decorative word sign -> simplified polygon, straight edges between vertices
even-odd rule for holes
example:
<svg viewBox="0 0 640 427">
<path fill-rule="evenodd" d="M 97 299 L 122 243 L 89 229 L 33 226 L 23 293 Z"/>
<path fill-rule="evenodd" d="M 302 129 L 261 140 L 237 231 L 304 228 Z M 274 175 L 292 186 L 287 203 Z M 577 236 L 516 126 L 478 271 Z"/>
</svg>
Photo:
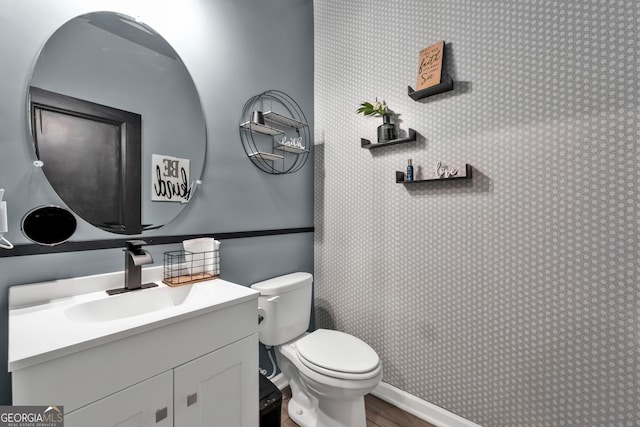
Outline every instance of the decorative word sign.
<svg viewBox="0 0 640 427">
<path fill-rule="evenodd" d="M 438 42 L 421 50 L 419 57 L 419 67 L 416 87 L 416 91 L 430 87 L 439 84 L 441 79 L 444 45 L 444 39 Z"/>
<path fill-rule="evenodd" d="M 151 201 L 187 202 L 191 191 L 189 178 L 190 164 L 190 160 L 155 154 L 152 154 L 152 178 Z"/>
<path fill-rule="evenodd" d="M 285 135 L 280 142 L 280 145 L 296 148 L 300 149 L 304 149 L 305 148 L 302 144 L 302 137 L 298 137 L 296 138 L 292 137 L 288 138 Z"/>
<path fill-rule="evenodd" d="M 449 168 L 448 166 L 444 165 L 440 162 L 437 162 L 437 163 L 434 170 L 435 177 L 436 176 L 440 178 L 447 178 L 455 176 L 458 174 L 458 170 L 454 168 Z"/>
</svg>

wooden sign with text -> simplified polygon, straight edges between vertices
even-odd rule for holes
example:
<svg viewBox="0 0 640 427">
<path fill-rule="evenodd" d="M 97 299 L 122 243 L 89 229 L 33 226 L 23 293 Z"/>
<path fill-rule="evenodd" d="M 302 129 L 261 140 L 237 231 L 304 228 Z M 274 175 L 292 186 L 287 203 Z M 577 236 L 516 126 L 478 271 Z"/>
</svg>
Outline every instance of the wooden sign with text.
<svg viewBox="0 0 640 427">
<path fill-rule="evenodd" d="M 441 80 L 444 46 L 444 40 L 443 40 L 421 50 L 419 57 L 419 67 L 416 87 L 416 91 L 430 87 L 439 84 Z"/>
</svg>

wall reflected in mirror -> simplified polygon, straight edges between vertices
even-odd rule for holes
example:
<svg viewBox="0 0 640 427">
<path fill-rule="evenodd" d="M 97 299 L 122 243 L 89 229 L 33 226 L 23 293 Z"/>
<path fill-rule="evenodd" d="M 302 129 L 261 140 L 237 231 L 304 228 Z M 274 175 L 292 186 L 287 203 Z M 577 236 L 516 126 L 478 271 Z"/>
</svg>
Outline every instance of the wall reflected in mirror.
<svg viewBox="0 0 640 427">
<path fill-rule="evenodd" d="M 81 218 L 102 229 L 123 234 L 140 234 L 143 230 L 158 228 L 175 218 L 186 206 L 178 200 L 152 201 L 152 193 L 157 175 L 152 169 L 152 155 L 158 155 L 189 160 L 191 179 L 198 179 L 202 172 L 206 151 L 206 126 L 197 90 L 186 67 L 172 47 L 149 26 L 124 15 L 107 12 L 97 12 L 76 17 L 59 28 L 45 44 L 36 62 L 30 84 L 30 127 L 36 154 L 44 163 L 43 169 L 50 184 L 69 208 Z M 140 120 L 138 141 L 126 132 L 135 126 L 122 121 L 97 119 L 100 108 L 138 115 Z M 74 108 L 52 107 L 41 99 L 47 93 L 46 102 L 56 97 L 75 101 Z M 46 125 L 56 129 L 57 135 L 50 139 L 41 132 Z M 82 174 L 74 173 L 83 162 L 86 166 Z M 73 109 L 84 101 L 88 108 Z M 77 130 L 69 123 L 82 124 Z M 140 150 L 137 160 L 135 150 Z"/>
</svg>

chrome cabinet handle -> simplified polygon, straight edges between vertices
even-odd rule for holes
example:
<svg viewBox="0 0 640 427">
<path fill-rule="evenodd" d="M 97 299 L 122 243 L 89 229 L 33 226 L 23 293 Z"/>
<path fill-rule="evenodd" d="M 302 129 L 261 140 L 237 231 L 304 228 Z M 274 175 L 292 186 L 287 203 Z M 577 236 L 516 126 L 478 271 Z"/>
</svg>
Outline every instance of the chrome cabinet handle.
<svg viewBox="0 0 640 427">
<path fill-rule="evenodd" d="M 197 401 L 197 393 L 192 393 L 194 394 L 187 395 L 187 406 L 190 406 L 196 403 Z"/>
<path fill-rule="evenodd" d="M 158 423 L 168 417 L 168 408 L 166 407 L 163 408 L 156 411 L 156 423 Z"/>
</svg>

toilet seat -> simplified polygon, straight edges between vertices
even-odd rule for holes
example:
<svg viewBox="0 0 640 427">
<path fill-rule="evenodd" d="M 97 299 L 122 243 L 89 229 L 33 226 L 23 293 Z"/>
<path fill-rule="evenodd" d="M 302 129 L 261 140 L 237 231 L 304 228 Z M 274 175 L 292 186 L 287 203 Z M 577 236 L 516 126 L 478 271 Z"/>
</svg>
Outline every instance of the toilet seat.
<svg viewBox="0 0 640 427">
<path fill-rule="evenodd" d="M 379 357 L 375 351 L 367 344 L 361 340 L 351 335 L 339 331 L 319 329 L 298 340 L 295 345 L 298 358 L 304 365 L 315 372 L 335 378 L 361 380 L 369 379 L 378 375 L 381 369 Z"/>
</svg>

